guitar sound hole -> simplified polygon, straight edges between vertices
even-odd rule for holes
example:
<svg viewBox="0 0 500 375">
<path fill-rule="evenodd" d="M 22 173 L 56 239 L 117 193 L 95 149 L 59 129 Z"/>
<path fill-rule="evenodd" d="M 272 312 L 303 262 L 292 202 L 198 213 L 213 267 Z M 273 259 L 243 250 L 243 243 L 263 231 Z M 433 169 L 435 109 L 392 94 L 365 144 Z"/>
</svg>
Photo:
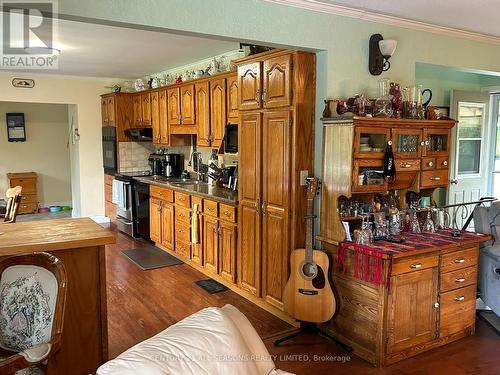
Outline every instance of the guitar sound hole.
<svg viewBox="0 0 500 375">
<path fill-rule="evenodd" d="M 305 263 L 303 266 L 302 270 L 304 275 L 307 277 L 315 277 L 317 273 L 317 268 L 316 264 L 312 263 Z"/>
<path fill-rule="evenodd" d="M 325 276 L 325 275 L 321 267 L 318 266 L 317 269 L 317 273 L 316 277 L 312 280 L 312 285 L 317 289 L 322 289 L 324 288 L 326 283 Z"/>
</svg>

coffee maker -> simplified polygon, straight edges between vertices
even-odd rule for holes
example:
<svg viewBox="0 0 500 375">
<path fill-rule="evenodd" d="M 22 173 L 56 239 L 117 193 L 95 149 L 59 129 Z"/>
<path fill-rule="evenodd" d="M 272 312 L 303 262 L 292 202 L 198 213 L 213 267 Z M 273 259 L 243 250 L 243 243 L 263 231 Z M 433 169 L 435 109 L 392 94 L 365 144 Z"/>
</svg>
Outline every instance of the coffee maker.
<svg viewBox="0 0 500 375">
<path fill-rule="evenodd" d="M 158 154 L 154 153 L 153 153 L 149 155 L 148 162 L 149 166 L 150 166 L 153 177 L 156 177 L 164 175 L 164 165 L 165 155 Z"/>
<path fill-rule="evenodd" d="M 167 154 L 163 155 L 164 159 L 164 163 L 163 174 L 166 178 L 180 177 L 181 174 L 183 169 L 182 166 L 182 155 L 178 154 Z"/>
</svg>

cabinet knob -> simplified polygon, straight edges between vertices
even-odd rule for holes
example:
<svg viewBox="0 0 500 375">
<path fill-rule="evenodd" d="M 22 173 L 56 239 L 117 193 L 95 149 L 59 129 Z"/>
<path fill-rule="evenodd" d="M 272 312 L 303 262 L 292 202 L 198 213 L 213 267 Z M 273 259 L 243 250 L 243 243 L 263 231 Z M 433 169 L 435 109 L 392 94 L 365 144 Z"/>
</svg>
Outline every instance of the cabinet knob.
<svg viewBox="0 0 500 375">
<path fill-rule="evenodd" d="M 434 176 L 435 177 L 430 177 L 430 180 L 437 181 L 441 179 L 440 177 Z"/>
<path fill-rule="evenodd" d="M 465 299 L 465 297 L 463 296 L 458 296 L 460 297 L 456 297 L 455 300 L 456 301 L 461 302 L 459 301 L 464 301 Z"/>
<path fill-rule="evenodd" d="M 230 216 L 230 212 L 228 211 L 224 211 L 224 215 L 229 217 Z"/>
<path fill-rule="evenodd" d="M 454 262 L 458 264 L 460 264 L 465 263 L 465 259 L 463 258 L 459 258 L 461 259 L 455 259 Z"/>
<path fill-rule="evenodd" d="M 463 283 L 465 280 L 465 278 L 458 278 L 454 280 L 456 281 L 454 282 L 459 283 Z"/>
<path fill-rule="evenodd" d="M 429 167 L 433 167 L 434 165 L 435 164 L 431 161 L 429 161 L 428 164 Z"/>
<path fill-rule="evenodd" d="M 422 267 L 422 264 L 420 263 L 417 263 L 410 265 L 410 268 L 413 269 L 418 269 Z"/>
<path fill-rule="evenodd" d="M 448 165 L 448 161 L 446 160 L 445 161 L 444 160 L 442 164 L 444 165 L 442 166 L 447 166 Z"/>
<path fill-rule="evenodd" d="M 423 142 L 422 140 L 420 143 L 421 146 L 424 146 L 425 144 L 424 140 Z"/>
</svg>

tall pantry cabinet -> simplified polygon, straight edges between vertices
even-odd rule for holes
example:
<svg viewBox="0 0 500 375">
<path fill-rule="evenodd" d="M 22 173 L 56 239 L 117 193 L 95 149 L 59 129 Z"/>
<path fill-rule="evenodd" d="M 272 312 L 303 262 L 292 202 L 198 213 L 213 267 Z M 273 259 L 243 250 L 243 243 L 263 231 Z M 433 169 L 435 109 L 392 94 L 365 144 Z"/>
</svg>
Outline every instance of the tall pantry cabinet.
<svg viewBox="0 0 500 375">
<path fill-rule="evenodd" d="M 313 172 L 314 114 L 315 108 L 315 55 L 287 50 L 274 50 L 237 60 L 238 71 L 239 149 L 239 228 L 237 262 L 237 282 L 242 289 L 279 309 L 283 310 L 282 293 L 289 274 L 289 256 L 292 249 L 305 247 L 305 223 L 306 189 L 300 179 L 301 171 L 307 171 L 311 176 Z"/>
</svg>

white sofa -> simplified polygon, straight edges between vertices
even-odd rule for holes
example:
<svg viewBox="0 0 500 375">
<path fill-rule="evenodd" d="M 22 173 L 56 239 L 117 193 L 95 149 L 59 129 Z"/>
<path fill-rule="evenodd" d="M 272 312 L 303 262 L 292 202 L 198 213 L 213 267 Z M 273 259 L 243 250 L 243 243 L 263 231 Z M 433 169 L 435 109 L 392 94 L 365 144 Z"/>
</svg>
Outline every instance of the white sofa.
<svg viewBox="0 0 500 375">
<path fill-rule="evenodd" d="M 284 375 L 289 373 L 275 369 L 275 365 L 263 342 L 247 318 L 237 309 L 231 305 L 226 305 L 221 308 L 212 307 L 203 309 L 173 325 L 151 338 L 144 341 L 132 347 L 114 359 L 102 365 L 97 371 L 97 375 L 164 375 L 168 374 L 191 375 Z"/>
</svg>

